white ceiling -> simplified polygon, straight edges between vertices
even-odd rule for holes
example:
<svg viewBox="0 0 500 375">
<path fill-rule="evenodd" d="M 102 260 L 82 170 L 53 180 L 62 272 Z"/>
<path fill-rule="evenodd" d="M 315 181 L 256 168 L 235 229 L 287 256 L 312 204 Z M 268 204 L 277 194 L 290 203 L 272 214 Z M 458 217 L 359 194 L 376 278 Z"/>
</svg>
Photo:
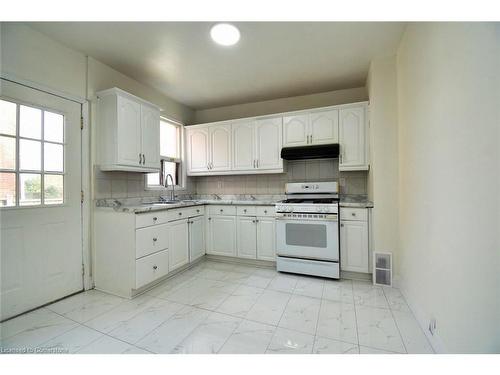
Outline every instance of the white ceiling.
<svg viewBox="0 0 500 375">
<path fill-rule="evenodd" d="M 214 22 L 187 23 L 171 22 L 149 23 L 145 22 L 63 23 L 48 22 L 44 23 L 29 23 L 32 27 L 72 48 L 89 55 L 133 78 L 156 89 L 172 98 L 193 108 L 200 109 L 363 86 L 365 82 L 370 61 L 376 57 L 394 54 L 405 27 L 405 23 L 376 23 L 302 22 L 298 23 L 284 22 L 259 23 L 255 22 L 234 22 L 241 32 L 241 40 L 235 47 L 220 47 L 211 41 L 209 31 Z"/>
</svg>

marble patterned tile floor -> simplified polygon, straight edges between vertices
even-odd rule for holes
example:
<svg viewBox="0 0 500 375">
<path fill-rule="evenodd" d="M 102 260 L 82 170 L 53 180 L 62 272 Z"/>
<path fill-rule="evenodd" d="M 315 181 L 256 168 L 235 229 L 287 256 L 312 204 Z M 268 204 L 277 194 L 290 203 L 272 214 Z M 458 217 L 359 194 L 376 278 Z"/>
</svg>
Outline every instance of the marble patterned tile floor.
<svg viewBox="0 0 500 375">
<path fill-rule="evenodd" d="M 279 273 L 273 269 L 211 261 L 204 261 L 166 281 L 131 301 L 94 290 L 78 294 L 0 324 L 0 353 L 113 353 L 136 354 L 159 353 L 211 353 L 284 354 L 315 353 L 319 354 L 420 353 L 433 353 L 432 348 L 398 289 L 374 286 L 367 282 L 346 280 L 337 281 L 327 279 Z"/>
</svg>

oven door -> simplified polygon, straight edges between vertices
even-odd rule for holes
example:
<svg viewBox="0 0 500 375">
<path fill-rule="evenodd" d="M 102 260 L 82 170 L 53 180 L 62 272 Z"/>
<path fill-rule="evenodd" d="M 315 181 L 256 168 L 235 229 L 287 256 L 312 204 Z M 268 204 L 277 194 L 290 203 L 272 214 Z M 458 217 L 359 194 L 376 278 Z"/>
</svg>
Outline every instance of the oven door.
<svg viewBox="0 0 500 375">
<path fill-rule="evenodd" d="M 315 215 L 304 214 L 304 215 L 283 216 L 277 218 L 276 232 L 277 234 L 277 255 L 281 256 L 308 259 L 313 259 L 335 261 L 339 261 L 339 236 L 338 219 L 337 214 L 325 215 L 321 218 L 314 218 Z"/>
</svg>

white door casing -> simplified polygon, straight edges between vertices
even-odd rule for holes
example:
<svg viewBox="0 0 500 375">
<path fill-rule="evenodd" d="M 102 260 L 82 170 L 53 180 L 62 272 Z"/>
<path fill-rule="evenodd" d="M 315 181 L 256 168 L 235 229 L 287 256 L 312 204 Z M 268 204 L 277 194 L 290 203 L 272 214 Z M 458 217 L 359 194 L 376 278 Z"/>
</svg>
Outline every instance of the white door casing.
<svg viewBox="0 0 500 375">
<path fill-rule="evenodd" d="M 81 201 L 82 179 L 82 160 L 80 118 L 81 120 L 81 105 L 71 101 L 13 83 L 2 81 L 0 96 L 12 101 L 64 115 L 64 201 L 62 205 L 14 208 L 0 208 L 0 252 L 1 262 L 0 321 L 82 290 L 83 286 L 82 227 L 82 205 Z"/>
</svg>

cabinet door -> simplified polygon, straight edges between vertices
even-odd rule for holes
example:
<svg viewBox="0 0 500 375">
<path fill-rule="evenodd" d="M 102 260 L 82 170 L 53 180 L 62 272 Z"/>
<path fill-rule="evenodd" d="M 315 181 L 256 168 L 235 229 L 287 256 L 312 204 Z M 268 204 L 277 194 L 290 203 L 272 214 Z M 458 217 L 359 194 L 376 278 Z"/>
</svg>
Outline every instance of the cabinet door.
<svg viewBox="0 0 500 375">
<path fill-rule="evenodd" d="M 341 266 L 341 270 L 348 271 L 368 273 L 369 272 L 368 265 L 369 257 L 368 242 L 368 226 L 366 221 L 345 221 L 341 223 L 340 234 Z"/>
<path fill-rule="evenodd" d="M 237 256 L 243 258 L 256 259 L 257 250 L 256 235 L 256 218 L 251 216 L 247 217 L 237 217 Z"/>
<path fill-rule="evenodd" d="M 142 166 L 141 161 L 142 146 L 141 141 L 141 105 L 134 101 L 121 96 L 117 96 L 117 156 L 118 164 L 130 166 Z"/>
<path fill-rule="evenodd" d="M 269 218 L 259 217 L 257 224 L 257 259 L 265 260 L 274 261 L 276 256 L 276 243 L 275 218 Z"/>
<path fill-rule="evenodd" d="M 174 270 L 188 263 L 189 262 L 189 258 L 188 219 L 174 221 L 170 223 L 170 236 L 169 259 L 169 272 Z"/>
<path fill-rule="evenodd" d="M 308 141 L 309 129 L 309 117 L 307 113 L 303 115 L 287 116 L 283 117 L 283 147 L 289 147 L 307 145 Z"/>
<path fill-rule="evenodd" d="M 282 146 L 282 120 L 281 116 L 276 118 L 270 118 L 257 120 L 255 124 L 256 155 L 257 169 L 283 169 L 283 160 L 280 155 Z"/>
<path fill-rule="evenodd" d="M 197 216 L 199 217 L 189 218 L 189 247 L 190 257 L 189 261 L 191 262 L 197 259 L 205 254 L 205 250 L 204 231 L 205 231 L 204 224 L 204 216 Z"/>
<path fill-rule="evenodd" d="M 215 171 L 225 171 L 231 169 L 231 125 L 216 125 L 214 126 L 209 126 L 210 142 L 210 164 L 209 169 Z"/>
<path fill-rule="evenodd" d="M 143 166 L 150 168 L 155 168 L 160 169 L 160 145 L 159 141 L 160 135 L 160 114 L 158 109 L 143 105 L 141 107 L 141 118 L 142 140 Z"/>
<path fill-rule="evenodd" d="M 236 256 L 236 216 L 225 216 L 222 215 L 218 216 L 212 216 L 208 219 L 209 225 L 209 249 L 208 253 L 216 255 Z"/>
<path fill-rule="evenodd" d="M 311 144 L 321 144 L 338 143 L 338 129 L 339 115 L 338 110 L 330 110 L 326 111 L 314 112 L 310 114 L 310 128 Z"/>
<path fill-rule="evenodd" d="M 193 172 L 204 172 L 208 171 L 209 157 L 209 139 L 208 128 L 191 128 L 187 127 L 186 130 L 187 154 L 188 173 Z"/>
<path fill-rule="evenodd" d="M 339 168 L 362 167 L 366 165 L 365 120 L 365 107 L 353 107 L 353 108 L 340 109 L 339 138 L 341 158 Z"/>
<path fill-rule="evenodd" d="M 235 170 L 251 170 L 255 168 L 255 121 L 245 121 L 245 122 L 232 123 L 232 139 L 233 153 L 232 168 Z"/>
</svg>

